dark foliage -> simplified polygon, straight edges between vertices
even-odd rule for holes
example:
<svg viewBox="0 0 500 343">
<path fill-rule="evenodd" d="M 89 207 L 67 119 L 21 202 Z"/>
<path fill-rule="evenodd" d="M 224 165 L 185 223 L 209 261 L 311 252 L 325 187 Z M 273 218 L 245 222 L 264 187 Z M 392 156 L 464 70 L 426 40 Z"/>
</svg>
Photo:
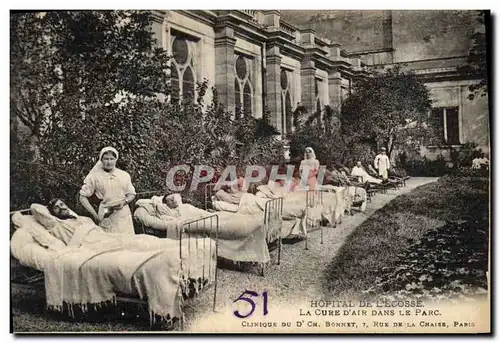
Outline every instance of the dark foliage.
<svg viewBox="0 0 500 343">
<path fill-rule="evenodd" d="M 491 19 L 487 11 L 477 11 L 476 21 L 478 25 L 477 30 L 469 37 L 472 41 L 472 45 L 467 58 L 467 64 L 458 68 L 459 71 L 473 78 L 479 79 L 479 81 L 469 87 L 470 93 L 468 97 L 472 100 L 476 96 L 486 96 L 488 92 L 488 57 L 486 27 L 485 25 L 488 20 L 488 23 Z"/>
</svg>

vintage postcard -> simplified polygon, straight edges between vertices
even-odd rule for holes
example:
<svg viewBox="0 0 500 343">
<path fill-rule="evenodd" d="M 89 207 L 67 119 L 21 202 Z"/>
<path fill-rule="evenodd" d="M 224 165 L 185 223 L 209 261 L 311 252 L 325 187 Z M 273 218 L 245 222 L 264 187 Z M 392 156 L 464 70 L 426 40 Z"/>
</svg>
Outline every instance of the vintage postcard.
<svg viewBox="0 0 500 343">
<path fill-rule="evenodd" d="M 491 333 L 491 227 L 489 66 L 492 47 L 490 11 L 484 10 L 150 10 L 10 11 L 10 262 L 11 332 L 17 334 L 96 332 L 116 333 L 365 334 L 439 333 L 448 334 Z"/>
</svg>

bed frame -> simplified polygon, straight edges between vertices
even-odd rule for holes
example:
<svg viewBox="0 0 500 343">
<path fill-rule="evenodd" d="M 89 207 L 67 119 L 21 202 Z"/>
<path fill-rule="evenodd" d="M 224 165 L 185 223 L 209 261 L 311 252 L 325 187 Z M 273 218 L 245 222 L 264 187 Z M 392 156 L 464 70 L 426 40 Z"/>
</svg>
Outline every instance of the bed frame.
<svg viewBox="0 0 500 343">
<path fill-rule="evenodd" d="M 264 216 L 264 223 L 266 231 L 266 241 L 268 245 L 277 242 L 278 254 L 277 265 L 280 265 L 282 248 L 281 225 L 279 225 L 279 231 L 275 233 L 271 231 L 270 225 L 270 221 L 273 216 L 278 216 L 280 223 L 282 222 L 283 206 L 283 197 L 273 199 L 268 199 L 265 205 Z M 204 194 L 205 196 L 204 201 L 205 211 L 214 211 L 211 207 L 212 201 L 212 197 L 215 193 L 214 192 L 214 188 L 217 183 L 209 183 L 204 185 Z M 262 266 L 261 272 L 261 276 L 265 276 L 265 266 Z"/>
<path fill-rule="evenodd" d="M 16 287 L 38 290 L 44 289 L 44 276 L 43 272 L 23 265 L 16 258 L 11 255 L 11 275 L 14 274 L 14 280 L 11 276 L 11 286 L 16 284 Z M 208 237 L 215 240 L 215 253 L 217 257 L 219 227 L 218 224 L 218 217 L 214 215 L 209 216 L 184 222 L 181 227 L 179 243 L 180 267 L 182 270 L 182 242 L 187 239 L 189 246 L 192 238 L 199 238 L 199 236 L 191 236 L 186 229 L 192 226 L 198 226 L 210 224 L 210 234 Z M 123 294 L 117 294 L 116 299 L 117 302 L 138 304 L 148 306 L 147 301 L 134 296 L 130 296 Z M 217 274 L 217 258 L 214 259 L 215 266 L 213 302 L 212 310 L 215 312 L 216 308 L 218 275 Z M 31 215 L 31 209 L 25 209 L 23 210 L 10 212 L 10 216 L 17 212 L 21 212 L 24 215 Z M 182 309 L 182 318 L 179 318 L 181 330 L 184 330 L 184 310 Z M 11 219 L 10 222 L 10 236 L 11 238 L 15 230 Z M 210 279 L 212 267 L 212 260 L 211 258 L 208 267 L 208 276 Z M 202 288 L 202 292 L 210 288 L 210 284 Z M 189 279 L 189 269 L 186 274 Z M 205 264 L 202 269 L 205 270 Z M 204 275 L 201 277 L 204 279 Z"/>
</svg>

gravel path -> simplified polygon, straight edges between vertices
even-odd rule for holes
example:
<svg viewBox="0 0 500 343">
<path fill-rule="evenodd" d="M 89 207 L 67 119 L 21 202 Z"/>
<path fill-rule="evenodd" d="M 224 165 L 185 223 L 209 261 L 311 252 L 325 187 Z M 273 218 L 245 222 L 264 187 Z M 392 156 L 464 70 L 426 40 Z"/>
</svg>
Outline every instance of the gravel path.
<svg viewBox="0 0 500 343">
<path fill-rule="evenodd" d="M 354 211 L 354 216 L 344 216 L 342 223 L 335 228 L 323 228 L 324 243 L 320 245 L 320 231 L 310 232 L 307 251 L 303 240 L 292 244 L 283 244 L 280 266 L 276 265 L 277 257 L 277 250 L 271 252 L 272 263 L 266 269 L 266 275 L 262 278 L 257 267 L 243 265 L 239 270 L 219 269 L 218 274 L 217 302 L 216 311 L 220 313 L 230 311 L 234 301 L 246 290 L 251 290 L 258 293 L 268 292 L 269 300 L 275 308 L 283 304 L 291 304 L 299 300 L 321 297 L 322 291 L 321 285 L 325 267 L 334 257 L 347 238 L 353 231 L 376 211 L 381 208 L 394 198 L 424 184 L 437 181 L 437 178 L 414 177 L 407 181 L 406 186 L 398 190 L 390 190 L 385 194 L 377 193 L 368 204 L 366 211 L 362 213 Z M 186 302 L 186 318 L 187 324 L 185 329 L 189 330 L 191 323 L 212 311 L 213 288 L 195 299 Z"/>
</svg>

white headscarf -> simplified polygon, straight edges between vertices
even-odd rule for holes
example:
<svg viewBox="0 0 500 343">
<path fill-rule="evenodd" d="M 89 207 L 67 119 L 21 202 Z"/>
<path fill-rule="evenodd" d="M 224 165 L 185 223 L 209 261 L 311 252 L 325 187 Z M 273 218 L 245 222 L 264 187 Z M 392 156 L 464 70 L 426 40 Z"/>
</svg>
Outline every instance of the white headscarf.
<svg viewBox="0 0 500 343">
<path fill-rule="evenodd" d="M 308 158 L 307 157 L 305 152 L 304 154 L 304 160 L 310 159 L 311 160 L 315 160 L 316 158 L 315 152 L 314 151 L 312 147 L 307 147 L 306 146 L 305 151 L 310 150 L 311 152 L 310 156 L 312 157 Z"/>
<path fill-rule="evenodd" d="M 103 165 L 101 160 L 102 160 L 103 155 L 107 152 L 113 152 L 118 160 L 119 155 L 117 150 L 115 148 L 111 147 L 105 147 L 100 151 L 99 158 L 97 162 L 94 166 L 89 173 L 90 174 L 97 171 L 103 170 Z"/>
<path fill-rule="evenodd" d="M 304 158 L 301 162 L 299 169 L 302 173 L 302 169 L 307 166 L 307 167 L 315 169 L 318 169 L 319 167 L 319 162 L 316 158 L 316 156 L 314 150 L 313 151 L 312 147 L 306 147 L 305 151 L 306 150 L 310 150 L 311 151 L 310 158 L 307 158 L 306 154 L 304 152 Z"/>
</svg>

